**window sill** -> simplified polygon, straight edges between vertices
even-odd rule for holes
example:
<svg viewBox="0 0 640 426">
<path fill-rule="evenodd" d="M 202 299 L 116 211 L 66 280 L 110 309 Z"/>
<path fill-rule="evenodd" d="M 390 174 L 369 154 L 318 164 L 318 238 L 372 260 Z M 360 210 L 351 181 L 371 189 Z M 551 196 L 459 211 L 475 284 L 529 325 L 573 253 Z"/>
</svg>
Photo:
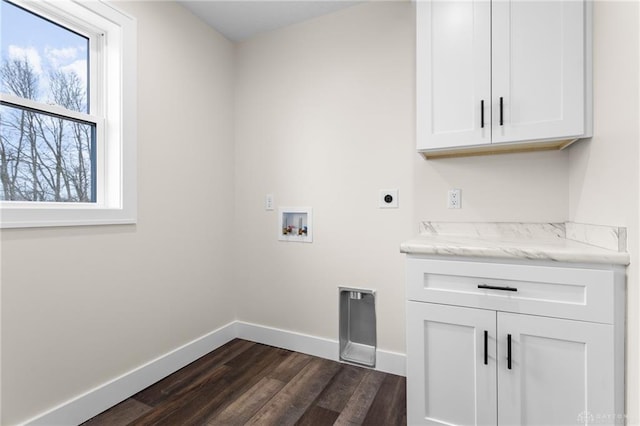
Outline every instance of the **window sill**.
<svg viewBox="0 0 640 426">
<path fill-rule="evenodd" d="M 104 208 L 85 205 L 45 207 L 41 206 L 28 208 L 8 207 L 0 204 L 0 228 L 4 229 L 17 228 L 84 226 L 125 224 L 135 224 L 137 220 L 135 209 L 113 208 Z"/>
</svg>

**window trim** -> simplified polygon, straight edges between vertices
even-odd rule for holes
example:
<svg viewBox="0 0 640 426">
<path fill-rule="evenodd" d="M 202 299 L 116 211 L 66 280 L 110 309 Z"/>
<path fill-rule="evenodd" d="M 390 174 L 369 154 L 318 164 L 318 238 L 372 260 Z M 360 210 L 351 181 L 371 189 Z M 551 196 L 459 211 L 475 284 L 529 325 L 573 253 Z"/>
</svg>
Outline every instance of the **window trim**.
<svg viewBox="0 0 640 426">
<path fill-rule="evenodd" d="M 96 161 L 97 199 L 95 203 L 0 201 L 0 228 L 13 228 L 121 224 L 131 224 L 137 222 L 137 179 L 136 175 L 137 153 L 137 98 L 136 94 L 137 60 L 137 25 L 135 19 L 103 1 L 77 1 L 73 0 L 39 1 L 9 0 L 14 4 L 53 22 L 89 37 L 91 94 L 89 98 L 91 114 L 72 112 L 60 107 L 43 104 L 2 93 L 0 99 L 4 103 L 32 109 L 38 112 L 61 115 L 96 125 L 97 145 Z"/>
</svg>

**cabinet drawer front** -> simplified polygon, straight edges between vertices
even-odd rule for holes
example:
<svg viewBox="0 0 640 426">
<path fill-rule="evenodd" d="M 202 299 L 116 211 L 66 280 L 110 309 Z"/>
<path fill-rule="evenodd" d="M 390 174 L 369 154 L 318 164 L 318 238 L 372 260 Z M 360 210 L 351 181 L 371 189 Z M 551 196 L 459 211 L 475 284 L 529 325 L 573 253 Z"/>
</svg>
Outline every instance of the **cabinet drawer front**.
<svg viewBox="0 0 640 426">
<path fill-rule="evenodd" d="M 482 308 L 508 312 L 524 313 L 605 323 L 613 323 L 614 303 L 614 271 L 564 267 L 554 267 L 508 264 L 501 264 L 409 258 L 407 262 L 407 298 L 411 300 Z"/>
</svg>

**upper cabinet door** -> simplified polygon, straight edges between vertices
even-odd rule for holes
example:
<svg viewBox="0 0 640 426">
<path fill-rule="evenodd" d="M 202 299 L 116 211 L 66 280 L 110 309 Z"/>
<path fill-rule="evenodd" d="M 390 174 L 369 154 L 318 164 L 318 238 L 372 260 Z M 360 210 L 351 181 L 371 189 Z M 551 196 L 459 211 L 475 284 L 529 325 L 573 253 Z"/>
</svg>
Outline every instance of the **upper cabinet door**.
<svg viewBox="0 0 640 426">
<path fill-rule="evenodd" d="M 417 147 L 422 150 L 439 148 L 489 144 L 491 140 L 491 2 L 484 0 L 474 1 L 417 1 L 417 44 Z"/>
<path fill-rule="evenodd" d="M 583 137 L 587 131 L 585 122 L 586 40 L 586 6 L 584 1 L 522 1 L 494 0 L 492 4 L 492 102 L 493 114 L 492 143 L 556 139 L 567 139 Z"/>
</svg>

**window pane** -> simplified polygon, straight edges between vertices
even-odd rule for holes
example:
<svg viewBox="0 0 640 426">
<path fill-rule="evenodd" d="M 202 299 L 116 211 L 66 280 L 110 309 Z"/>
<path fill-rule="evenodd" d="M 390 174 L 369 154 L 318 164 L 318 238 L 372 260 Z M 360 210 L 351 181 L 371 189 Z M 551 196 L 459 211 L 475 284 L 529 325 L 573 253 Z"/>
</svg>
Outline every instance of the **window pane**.
<svg viewBox="0 0 640 426">
<path fill-rule="evenodd" d="M 0 90 L 3 92 L 49 104 L 61 106 L 74 111 L 89 113 L 88 107 L 89 51 L 89 39 L 29 12 L 6 1 L 2 0 L 0 4 L 0 47 L 2 62 Z"/>
<path fill-rule="evenodd" d="M 61 118 L 2 104 L 0 108 L 0 200 L 25 201 L 81 202 L 95 202 L 95 125 Z"/>
</svg>

